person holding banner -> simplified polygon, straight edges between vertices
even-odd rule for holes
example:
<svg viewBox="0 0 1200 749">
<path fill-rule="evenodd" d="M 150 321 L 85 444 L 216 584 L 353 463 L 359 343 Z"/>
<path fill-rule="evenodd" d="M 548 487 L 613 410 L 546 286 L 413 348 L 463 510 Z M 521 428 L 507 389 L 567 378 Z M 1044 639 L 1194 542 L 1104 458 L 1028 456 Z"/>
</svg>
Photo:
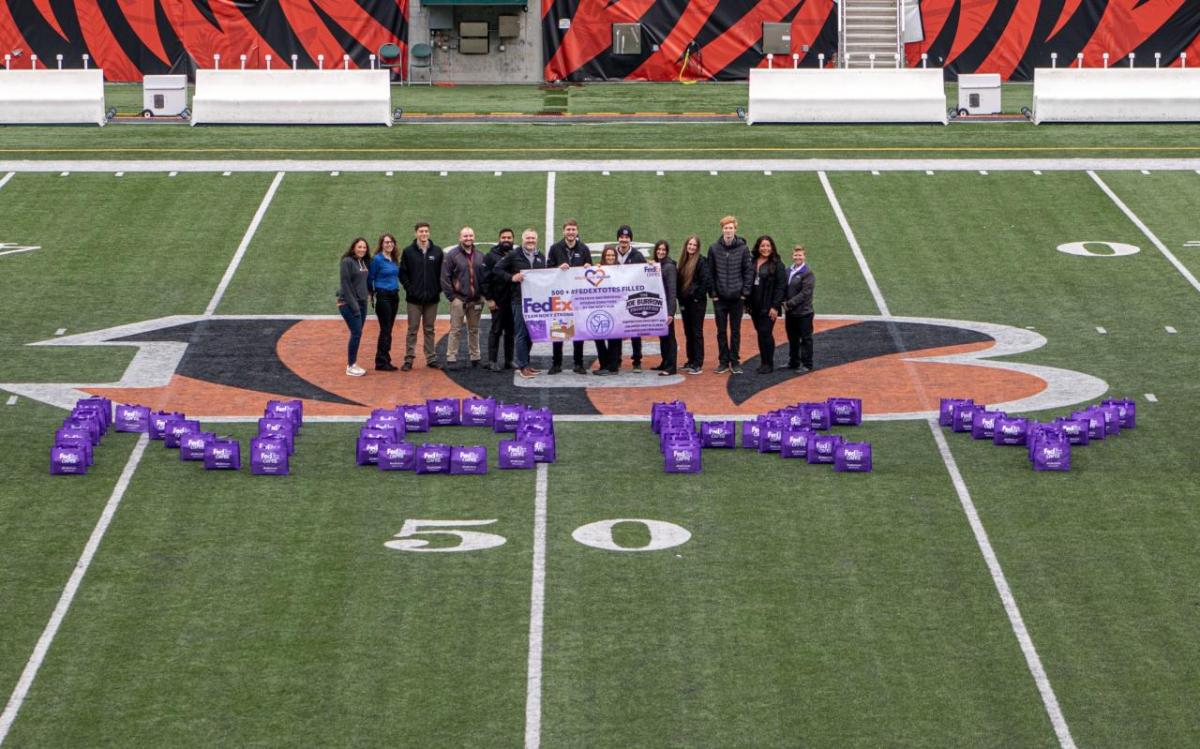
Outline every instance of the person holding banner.
<svg viewBox="0 0 1200 749">
<path fill-rule="evenodd" d="M 674 319 L 677 304 L 676 295 L 678 270 L 675 262 L 669 257 L 670 248 L 667 240 L 660 240 L 655 243 L 653 254 L 654 261 L 660 265 L 667 313 L 667 335 L 659 337 L 662 362 L 656 368 L 661 376 L 669 376 L 677 373 L 677 344 L 674 326 Z"/>
<path fill-rule="evenodd" d="M 632 247 L 632 228 L 628 225 L 621 225 L 617 232 L 617 264 L 621 265 L 634 264 L 643 264 L 647 261 L 640 251 Z M 642 337 L 632 337 L 631 341 L 632 359 L 632 372 L 641 373 L 642 349 Z M 619 344 L 615 357 L 618 364 L 618 370 L 623 353 Z"/>
<path fill-rule="evenodd" d="M 775 348 L 773 326 L 779 315 L 788 279 L 786 271 L 778 254 L 774 240 L 770 236 L 764 235 L 755 240 L 755 271 L 750 300 L 750 313 L 756 332 L 761 361 L 757 374 L 767 374 L 773 372 Z"/>
<path fill-rule="evenodd" d="M 513 251 L 514 231 L 510 228 L 504 228 L 499 232 L 498 241 L 487 254 L 484 259 L 484 274 L 483 289 L 484 297 L 491 314 L 491 320 L 488 343 L 489 368 L 494 372 L 501 372 L 513 368 L 514 342 L 514 326 L 512 312 L 512 295 L 509 283 L 496 276 L 495 269 L 501 260 Z M 502 365 L 498 359 L 502 336 L 504 356 Z"/>
<path fill-rule="evenodd" d="M 813 326 L 814 320 L 813 297 L 815 285 L 815 276 L 806 264 L 806 248 L 802 245 L 796 244 L 792 253 L 793 264 L 787 271 L 787 283 L 783 307 L 785 311 L 785 323 L 789 344 L 788 368 L 803 373 L 814 369 L 813 354 Z"/>
<path fill-rule="evenodd" d="M 710 283 L 708 260 L 701 252 L 701 239 L 696 235 L 691 235 L 686 239 L 678 266 L 677 288 L 678 292 L 678 304 L 682 318 L 687 357 L 683 370 L 688 374 L 697 375 L 703 372 L 705 353 L 703 328 Z"/>
<path fill-rule="evenodd" d="M 592 370 L 592 374 L 600 376 L 607 376 L 616 374 L 619 370 L 621 345 L 621 339 L 594 339 L 597 355 L 598 369 Z M 610 245 L 603 249 L 600 262 L 600 266 L 612 266 L 618 264 L 617 252 L 616 248 Z"/>
<path fill-rule="evenodd" d="M 746 300 L 750 295 L 754 278 L 753 260 L 744 238 L 736 234 L 738 223 L 736 217 L 729 215 L 720 220 L 722 236 L 708 248 L 708 262 L 712 280 L 709 294 L 713 298 L 717 336 L 719 364 L 715 372 L 719 374 L 729 373 L 741 374 L 740 353 L 741 323 Z"/>
<path fill-rule="evenodd" d="M 548 266 L 566 270 L 571 267 L 591 267 L 592 257 L 589 247 L 579 238 L 578 222 L 573 219 L 569 219 L 563 223 L 563 239 L 551 246 L 548 255 Z M 552 365 L 548 373 L 552 375 L 561 373 L 563 360 L 563 341 L 553 341 L 552 346 Z M 577 374 L 587 374 L 583 362 L 583 341 L 573 341 L 573 371 Z"/>
<path fill-rule="evenodd" d="M 515 334 L 515 364 L 521 377 L 527 379 L 535 377 L 541 373 L 530 366 L 531 338 L 525 324 L 523 310 L 524 300 L 520 284 L 524 280 L 526 271 L 546 268 L 545 256 L 538 249 L 538 235 L 535 229 L 528 228 L 522 232 L 521 249 L 510 252 L 495 268 L 499 278 L 510 283 Z"/>
</svg>

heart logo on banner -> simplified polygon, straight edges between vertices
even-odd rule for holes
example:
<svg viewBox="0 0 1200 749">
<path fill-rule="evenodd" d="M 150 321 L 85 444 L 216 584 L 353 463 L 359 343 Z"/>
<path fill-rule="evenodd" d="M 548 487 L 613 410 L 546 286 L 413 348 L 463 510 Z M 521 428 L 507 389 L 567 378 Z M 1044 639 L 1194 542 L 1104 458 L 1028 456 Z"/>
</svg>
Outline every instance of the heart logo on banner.
<svg viewBox="0 0 1200 749">
<path fill-rule="evenodd" d="M 598 268 L 590 268 L 585 271 L 584 276 L 585 280 L 594 287 L 598 287 L 603 282 L 607 276 L 606 272 L 602 269 Z"/>
</svg>

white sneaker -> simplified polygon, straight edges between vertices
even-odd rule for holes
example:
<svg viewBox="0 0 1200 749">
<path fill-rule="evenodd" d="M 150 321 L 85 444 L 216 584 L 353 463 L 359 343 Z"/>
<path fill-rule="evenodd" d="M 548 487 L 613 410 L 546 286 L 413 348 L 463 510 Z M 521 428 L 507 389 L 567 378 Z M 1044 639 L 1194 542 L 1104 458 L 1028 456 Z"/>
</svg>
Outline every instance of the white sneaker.
<svg viewBox="0 0 1200 749">
<path fill-rule="evenodd" d="M 360 377 L 366 375 L 366 370 L 360 367 L 356 364 L 352 364 L 347 367 L 346 372 L 348 376 Z"/>
</svg>

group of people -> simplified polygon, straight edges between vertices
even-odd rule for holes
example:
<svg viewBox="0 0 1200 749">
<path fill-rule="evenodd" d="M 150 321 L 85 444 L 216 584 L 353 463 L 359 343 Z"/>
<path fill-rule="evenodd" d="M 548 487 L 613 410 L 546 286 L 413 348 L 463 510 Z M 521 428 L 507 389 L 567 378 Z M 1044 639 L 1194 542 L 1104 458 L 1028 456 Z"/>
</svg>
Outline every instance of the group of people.
<svg viewBox="0 0 1200 749">
<path fill-rule="evenodd" d="M 548 268 L 590 267 L 597 262 L 573 219 L 563 223 L 563 236 L 543 254 L 534 228 L 525 229 L 517 246 L 513 229 L 501 229 L 496 243 L 485 253 L 476 247 L 474 229 L 462 227 L 456 245 L 445 250 L 431 241 L 429 223 L 416 223 L 413 242 L 401 250 L 394 235 L 382 234 L 373 253 L 366 238 L 357 237 L 341 258 L 337 306 L 349 329 L 347 376 L 362 376 L 367 371 L 357 363 L 362 330 L 372 302 L 380 325 L 375 357 L 376 371 L 411 371 L 415 360 L 418 328 L 423 332 L 423 355 L 427 368 L 441 368 L 435 346 L 434 326 L 441 297 L 449 300 L 450 320 L 445 367 L 458 368 L 464 326 L 469 366 L 501 372 L 513 368 L 525 379 L 542 374 L 530 364 L 531 341 L 523 319 L 520 286 L 526 271 Z M 737 217 L 727 216 L 720 220 L 721 236 L 703 252 L 699 236 L 687 236 L 677 262 L 666 239 L 655 242 L 649 261 L 633 244 L 633 231 L 627 224 L 618 228 L 615 243 L 603 247 L 599 266 L 653 262 L 661 265 L 668 324 L 667 335 L 660 337 L 661 363 L 655 368 L 664 376 L 678 373 L 701 374 L 705 363 L 704 321 L 711 298 L 717 330 L 718 374 L 741 374 L 741 321 L 748 311 L 755 328 L 761 363 L 758 374 L 774 371 L 775 350 L 774 325 L 782 316 L 789 344 L 787 367 L 802 372 L 813 369 L 813 296 L 815 281 L 802 244 L 793 246 L 790 266 L 784 263 L 773 238 L 764 234 L 755 240 L 752 248 L 738 232 Z M 591 374 L 610 375 L 619 372 L 623 356 L 623 340 L 594 340 L 598 364 Z M 404 289 L 407 325 L 403 364 L 397 368 L 391 359 L 392 333 Z M 482 361 L 479 325 L 485 305 L 492 314 L 486 363 Z M 572 341 L 572 370 L 586 375 L 583 341 Z M 563 372 L 564 342 L 553 342 L 550 375 Z M 682 317 L 686 360 L 680 368 L 674 321 L 677 313 Z M 631 338 L 630 343 L 633 372 L 642 372 L 642 338 Z"/>
</svg>

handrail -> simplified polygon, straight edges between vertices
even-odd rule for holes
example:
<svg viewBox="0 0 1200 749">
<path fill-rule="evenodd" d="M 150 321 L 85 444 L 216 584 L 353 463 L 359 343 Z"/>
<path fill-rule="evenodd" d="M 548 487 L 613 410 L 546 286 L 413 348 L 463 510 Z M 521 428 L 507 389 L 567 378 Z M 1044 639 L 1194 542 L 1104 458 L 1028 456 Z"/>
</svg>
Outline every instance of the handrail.
<svg viewBox="0 0 1200 749">
<path fill-rule="evenodd" d="M 897 0 L 896 6 L 897 24 L 896 55 L 896 67 L 899 68 L 903 67 L 904 51 L 905 19 L 906 15 L 905 8 L 905 4 L 908 0 Z"/>
<path fill-rule="evenodd" d="M 835 0 L 838 10 L 838 17 L 837 21 L 838 25 L 838 62 L 837 67 L 841 68 L 847 66 L 845 54 L 845 45 L 846 41 L 845 30 L 845 4 L 846 0 Z"/>
</svg>

